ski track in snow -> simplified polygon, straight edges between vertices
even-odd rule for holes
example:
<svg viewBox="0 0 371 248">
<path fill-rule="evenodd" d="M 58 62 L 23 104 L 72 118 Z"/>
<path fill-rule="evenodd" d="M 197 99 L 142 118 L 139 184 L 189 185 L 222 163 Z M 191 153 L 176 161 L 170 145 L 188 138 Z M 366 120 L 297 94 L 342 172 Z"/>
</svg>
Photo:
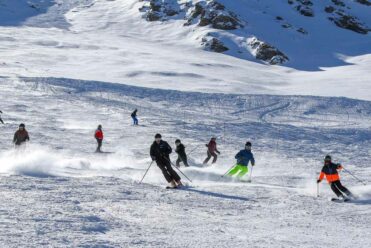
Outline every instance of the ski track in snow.
<svg viewBox="0 0 371 248">
<path fill-rule="evenodd" d="M 1 99 L 18 99 L 2 103 L 6 125 L 2 127 L 2 141 L 0 159 L 1 229 L 0 243 L 10 247 L 28 246 L 31 240 L 33 246 L 74 247 L 227 247 L 235 246 L 251 247 L 296 247 L 299 241 L 301 247 L 316 247 L 320 245 L 346 247 L 352 244 L 357 247 L 367 247 L 370 218 L 370 186 L 361 186 L 347 174 L 342 174 L 344 184 L 361 197 L 358 201 L 342 204 L 328 201 L 332 194 L 325 183 L 321 184 L 321 198 L 316 198 L 315 180 L 321 167 L 322 155 L 329 151 L 349 169 L 367 181 L 371 174 L 369 165 L 371 102 L 340 98 L 283 96 L 210 94 L 151 89 L 102 82 L 55 78 L 25 78 L 13 79 L 1 78 Z M 156 166 L 152 167 L 143 184 L 137 184 L 149 164 L 148 149 L 157 131 L 172 145 L 176 138 L 181 138 L 189 150 L 199 147 L 191 156 L 192 168 L 182 169 L 194 182 L 184 190 L 164 190 L 164 179 Z M 229 178 L 220 177 L 234 162 L 233 156 L 247 139 L 252 139 L 257 162 L 252 183 L 241 183 Z M 23 155 L 17 154 L 8 147 L 19 122 L 26 122 L 32 141 Z M 217 135 L 222 154 L 215 166 L 202 167 L 201 163 L 205 155 L 204 145 L 212 135 Z M 106 138 L 102 149 L 116 153 L 100 155 L 94 154 L 95 142 L 92 136 L 94 129 L 100 122 L 103 126 Z M 130 112 L 135 108 L 139 109 L 140 127 L 130 126 Z M 263 121 L 261 115 L 275 108 L 280 103 L 289 102 L 291 106 L 269 113 Z M 297 122 L 300 115 L 306 116 L 305 123 Z M 337 113 L 336 118 L 327 115 Z M 344 229 L 347 233 L 344 241 Z"/>
</svg>

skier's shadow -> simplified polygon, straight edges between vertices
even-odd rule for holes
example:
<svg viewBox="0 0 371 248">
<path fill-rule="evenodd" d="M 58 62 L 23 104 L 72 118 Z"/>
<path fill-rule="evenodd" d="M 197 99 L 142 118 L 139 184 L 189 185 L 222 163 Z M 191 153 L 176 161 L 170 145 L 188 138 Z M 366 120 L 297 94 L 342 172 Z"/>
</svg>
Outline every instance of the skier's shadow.
<svg viewBox="0 0 371 248">
<path fill-rule="evenodd" d="M 192 188 L 186 188 L 182 190 L 184 190 L 190 192 L 198 193 L 198 194 L 210 196 L 225 199 L 234 200 L 245 201 L 249 201 L 249 199 L 245 197 L 236 196 L 223 194 L 222 193 L 218 193 L 207 191 L 199 190 Z"/>
</svg>

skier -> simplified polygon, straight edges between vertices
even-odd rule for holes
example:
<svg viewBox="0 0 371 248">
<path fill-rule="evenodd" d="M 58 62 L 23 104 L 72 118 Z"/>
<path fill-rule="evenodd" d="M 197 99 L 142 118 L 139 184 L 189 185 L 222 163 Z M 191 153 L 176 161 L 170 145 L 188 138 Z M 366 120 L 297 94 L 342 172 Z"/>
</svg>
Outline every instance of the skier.
<svg viewBox="0 0 371 248">
<path fill-rule="evenodd" d="M 242 178 L 247 172 L 248 174 L 248 164 L 251 160 L 251 165 L 254 166 L 255 164 L 255 160 L 252 152 L 251 151 L 251 146 L 252 146 L 251 142 L 246 142 L 245 147 L 245 149 L 239 151 L 235 156 L 236 160 L 237 158 L 237 163 L 235 167 L 227 174 L 230 176 L 232 176 L 237 174 L 237 177 Z"/>
<path fill-rule="evenodd" d="M 3 113 L 0 109 L 0 121 L 3 125 L 4 123 L 4 122 L 1 117 L 2 112 Z"/>
<path fill-rule="evenodd" d="M 189 167 L 187 160 L 187 156 L 185 151 L 185 147 L 178 138 L 175 142 L 176 146 L 176 150 L 175 150 L 178 155 L 177 161 L 176 162 L 176 166 L 179 167 L 180 167 L 180 162 L 183 162 L 186 167 Z"/>
<path fill-rule="evenodd" d="M 97 141 L 97 148 L 95 152 L 97 153 L 101 153 L 102 152 L 101 149 L 104 136 L 103 133 L 102 129 L 102 125 L 98 125 L 96 132 L 95 130 L 95 134 L 94 136 Z"/>
<path fill-rule="evenodd" d="M 341 164 L 336 164 L 332 162 L 332 159 L 330 155 L 326 155 L 325 158 L 323 167 L 319 177 L 316 183 L 320 183 L 323 179 L 325 177 L 330 185 L 332 190 L 337 196 L 339 199 L 343 199 L 344 201 L 348 201 L 349 197 L 353 198 L 353 196 L 351 192 L 345 187 L 341 184 L 340 179 L 338 172 L 338 170 L 341 170 L 342 168 Z M 345 194 L 346 196 L 343 195 Z"/>
<path fill-rule="evenodd" d="M 212 137 L 209 143 L 205 146 L 208 147 L 207 153 L 207 157 L 204 161 L 203 163 L 204 165 L 207 164 L 211 157 L 213 157 L 212 165 L 213 164 L 217 161 L 217 152 L 220 156 L 220 153 L 217 148 L 216 139 L 215 137 Z"/>
<path fill-rule="evenodd" d="M 15 132 L 13 140 L 13 144 L 14 143 L 16 147 L 19 147 L 27 141 L 29 141 L 30 140 L 29 135 L 26 129 L 25 128 L 25 124 L 21 123 L 19 126 L 19 129 Z"/>
<path fill-rule="evenodd" d="M 150 155 L 153 161 L 157 161 L 156 162 L 158 166 L 161 170 L 165 178 L 170 185 L 168 188 L 175 188 L 183 186 L 180 176 L 174 171 L 171 165 L 169 154 L 171 154 L 172 150 L 170 146 L 167 142 L 162 140 L 162 136 L 160 134 L 156 134 L 155 136 L 155 140 L 151 146 L 150 151 Z"/>
<path fill-rule="evenodd" d="M 133 125 L 138 125 L 137 112 L 139 110 L 135 109 L 134 112 L 132 112 L 131 116 L 133 120 Z"/>
</svg>

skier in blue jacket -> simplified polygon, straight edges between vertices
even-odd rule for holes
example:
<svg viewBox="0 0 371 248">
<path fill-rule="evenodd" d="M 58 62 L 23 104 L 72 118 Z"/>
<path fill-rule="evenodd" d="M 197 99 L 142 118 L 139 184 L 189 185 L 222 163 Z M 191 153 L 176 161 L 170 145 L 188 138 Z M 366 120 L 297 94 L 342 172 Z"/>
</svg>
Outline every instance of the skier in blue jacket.
<svg viewBox="0 0 371 248">
<path fill-rule="evenodd" d="M 252 152 L 251 151 L 251 146 L 252 146 L 251 142 L 246 142 L 245 147 L 246 148 L 242 150 L 237 153 L 235 157 L 237 159 L 237 163 L 235 167 L 233 169 L 232 168 L 228 174 L 229 176 L 233 176 L 237 174 L 237 177 L 241 178 L 242 177 L 246 174 L 248 173 L 248 164 L 251 160 L 251 165 L 254 166 L 255 164 L 255 160 Z"/>
</svg>

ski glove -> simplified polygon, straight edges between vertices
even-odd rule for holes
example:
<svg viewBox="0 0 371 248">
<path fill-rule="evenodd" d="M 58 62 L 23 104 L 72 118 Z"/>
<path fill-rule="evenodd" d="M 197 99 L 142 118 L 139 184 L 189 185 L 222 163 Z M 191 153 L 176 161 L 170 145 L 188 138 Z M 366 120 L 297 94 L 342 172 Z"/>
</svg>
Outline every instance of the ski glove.
<svg viewBox="0 0 371 248">
<path fill-rule="evenodd" d="M 156 161 L 156 157 L 152 156 L 151 159 L 152 157 L 152 161 Z"/>
<path fill-rule="evenodd" d="M 217 152 L 220 156 L 221 153 L 218 151 Z"/>
<path fill-rule="evenodd" d="M 317 183 L 320 183 L 322 181 L 319 179 L 318 178 Z"/>
</svg>

